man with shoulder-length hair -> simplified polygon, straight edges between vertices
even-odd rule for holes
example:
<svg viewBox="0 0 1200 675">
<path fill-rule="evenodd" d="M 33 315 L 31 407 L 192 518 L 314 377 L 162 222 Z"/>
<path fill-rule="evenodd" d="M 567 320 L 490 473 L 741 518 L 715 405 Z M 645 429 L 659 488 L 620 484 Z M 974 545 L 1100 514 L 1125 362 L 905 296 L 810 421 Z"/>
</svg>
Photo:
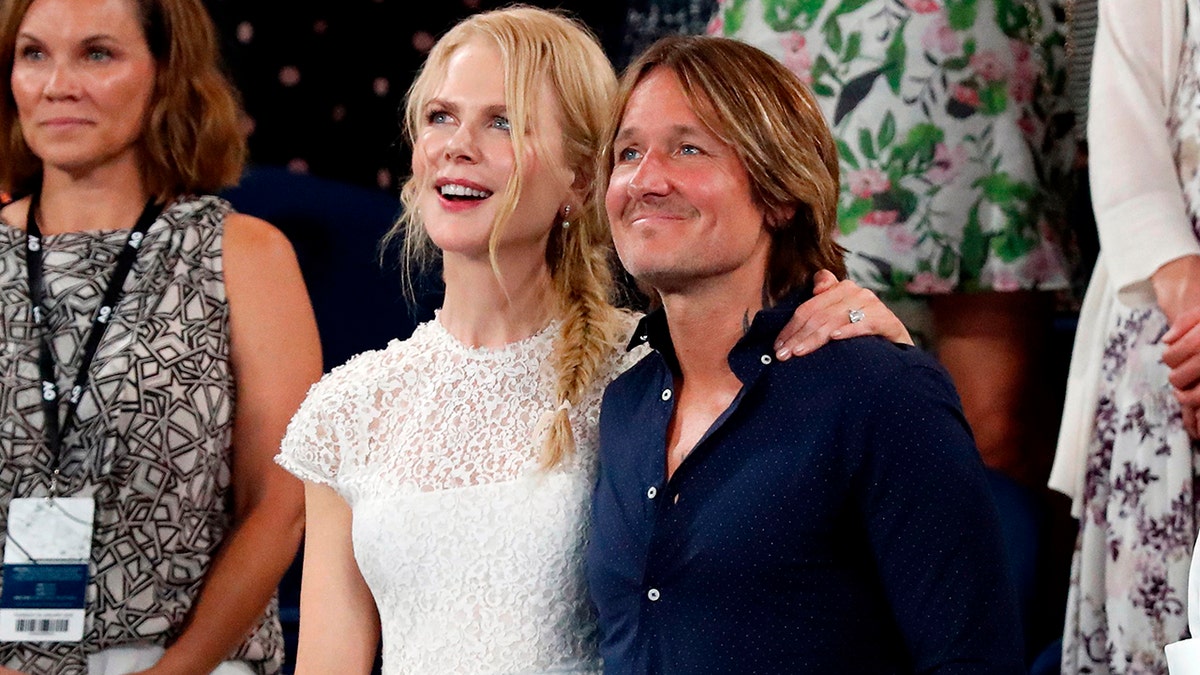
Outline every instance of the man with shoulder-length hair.
<svg viewBox="0 0 1200 675">
<path fill-rule="evenodd" d="M 1019 673 L 1023 670 L 1014 590 L 1006 573 L 998 520 L 976 450 L 949 377 L 929 356 L 873 337 L 834 342 L 804 359 L 777 362 L 771 344 L 797 304 L 810 295 L 813 274 L 822 267 L 844 274 L 841 248 L 835 243 L 838 152 L 809 90 L 775 60 L 748 45 L 716 38 L 669 38 L 650 48 L 624 76 L 613 127 L 607 205 L 617 250 L 625 267 L 661 301 L 661 308 L 646 317 L 633 340 L 649 342 L 655 351 L 608 387 L 601 416 L 601 458 L 588 556 L 589 586 L 600 615 L 602 655 L 607 673 Z"/>
</svg>

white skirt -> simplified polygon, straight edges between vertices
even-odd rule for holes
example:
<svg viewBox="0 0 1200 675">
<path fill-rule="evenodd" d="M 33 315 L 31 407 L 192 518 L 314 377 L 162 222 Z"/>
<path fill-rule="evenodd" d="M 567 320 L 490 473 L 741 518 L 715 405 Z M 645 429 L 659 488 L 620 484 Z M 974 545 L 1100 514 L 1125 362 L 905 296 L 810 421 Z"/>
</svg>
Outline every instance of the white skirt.
<svg viewBox="0 0 1200 675">
<path fill-rule="evenodd" d="M 124 675 L 146 669 L 158 662 L 164 652 L 164 648 L 153 645 L 139 645 L 137 646 L 110 648 L 90 655 L 88 662 L 88 675 Z M 238 661 L 228 661 L 221 664 L 213 671 L 213 675 L 255 675 L 255 671 L 246 663 Z"/>
</svg>

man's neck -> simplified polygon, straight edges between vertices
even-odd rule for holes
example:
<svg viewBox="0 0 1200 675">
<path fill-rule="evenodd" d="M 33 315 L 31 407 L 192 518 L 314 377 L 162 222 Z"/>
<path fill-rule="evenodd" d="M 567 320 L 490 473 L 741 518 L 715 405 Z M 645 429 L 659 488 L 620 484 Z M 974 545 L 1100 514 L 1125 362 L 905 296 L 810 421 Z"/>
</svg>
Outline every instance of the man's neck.
<svg viewBox="0 0 1200 675">
<path fill-rule="evenodd" d="M 744 336 L 758 311 L 763 308 L 762 275 L 738 275 L 743 278 L 722 279 L 721 283 L 701 284 L 682 292 L 662 293 L 662 301 L 676 357 L 683 379 L 691 385 L 716 386 L 723 382 L 730 383 L 733 375 L 728 363 L 728 355 L 739 340 Z"/>
<path fill-rule="evenodd" d="M 736 284 L 712 288 L 707 292 L 664 294 L 662 299 L 675 357 L 681 371 L 675 384 L 676 406 L 668 427 L 666 454 L 666 478 L 670 478 L 718 417 L 732 404 L 742 387 L 742 383 L 731 369 L 728 360 L 729 354 L 744 334 L 762 304 L 760 295 L 734 292 Z"/>
<path fill-rule="evenodd" d="M 691 384 L 715 383 L 733 375 L 728 363 L 728 355 L 736 344 L 745 334 L 756 313 L 761 307 L 761 300 L 725 303 L 697 302 L 692 298 L 675 296 L 662 298 L 675 355 L 683 379 Z"/>
</svg>

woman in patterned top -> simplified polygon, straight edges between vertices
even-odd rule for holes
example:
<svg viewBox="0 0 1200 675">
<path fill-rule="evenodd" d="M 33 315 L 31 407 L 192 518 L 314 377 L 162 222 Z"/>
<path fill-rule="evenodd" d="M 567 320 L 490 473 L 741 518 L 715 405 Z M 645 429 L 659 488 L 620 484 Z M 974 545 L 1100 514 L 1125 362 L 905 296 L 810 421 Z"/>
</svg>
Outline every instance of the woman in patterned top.
<svg viewBox="0 0 1200 675">
<path fill-rule="evenodd" d="M 1034 430 L 1039 366 L 1045 352 L 1050 292 L 1067 288 L 1069 272 L 1059 238 L 1077 145 L 1066 88 L 1065 25 L 1059 0 L 721 0 L 708 31 L 748 42 L 775 56 L 812 88 L 834 132 L 843 176 L 838 219 L 850 277 L 890 298 L 917 298 L 928 304 L 938 356 L 953 377 L 985 464 L 1029 483 L 1040 482 L 1046 463 Z"/>
<path fill-rule="evenodd" d="M 264 222 L 236 214 L 220 199 L 196 196 L 236 182 L 245 159 L 236 96 L 219 71 L 213 31 L 200 0 L 11 0 L 0 7 L 0 62 L 6 74 L 0 104 L 0 188 L 17 199 L 0 211 L 0 340 L 0 518 L 7 523 L 15 500 L 51 503 L 46 497 L 90 500 L 94 507 L 82 639 L 22 633 L 0 645 L 0 673 L 274 673 L 281 665 L 282 641 L 272 595 L 302 536 L 302 486 L 271 462 L 289 417 L 321 370 L 316 327 L 294 255 L 284 236 Z M 132 260 L 124 283 L 102 299 L 122 260 Z"/>
<path fill-rule="evenodd" d="M 367 673 L 382 632 L 384 672 L 597 672 L 596 629 L 583 584 L 582 555 L 593 479 L 600 394 L 606 384 L 645 353 L 645 346 L 626 351 L 634 321 L 610 305 L 610 241 L 599 195 L 596 161 L 616 77 L 595 40 L 581 27 L 553 13 L 526 7 L 474 15 L 441 38 L 409 94 L 405 126 L 414 146 L 413 175 L 403 190 L 407 258 L 440 253 L 446 285 L 445 301 L 435 320 L 419 326 L 410 339 L 356 357 L 314 386 L 290 426 L 278 461 L 306 481 L 307 527 L 298 672 Z M 793 341 L 816 346 L 836 327 L 845 336 L 879 331 L 906 341 L 902 326 L 868 292 L 825 279 L 819 296 L 799 311 L 800 333 Z M 866 321 L 848 324 L 848 311 L 866 303 Z"/>
</svg>

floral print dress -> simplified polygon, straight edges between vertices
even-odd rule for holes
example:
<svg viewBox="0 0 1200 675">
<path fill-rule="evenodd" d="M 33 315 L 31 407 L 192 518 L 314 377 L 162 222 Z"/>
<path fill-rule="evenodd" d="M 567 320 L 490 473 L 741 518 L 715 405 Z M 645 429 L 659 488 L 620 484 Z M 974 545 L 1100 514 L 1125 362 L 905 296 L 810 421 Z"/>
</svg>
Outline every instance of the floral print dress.
<svg viewBox="0 0 1200 675">
<path fill-rule="evenodd" d="M 1065 288 L 1068 283 L 1067 267 L 1056 234 L 1062 221 L 1064 187 L 1076 150 L 1066 86 L 1065 28 L 1059 20 L 1064 10 L 1049 0 L 722 0 L 708 32 L 741 39 L 777 57 L 813 89 L 837 139 L 842 173 L 839 224 L 851 276 L 859 283 L 891 297 L 970 291 Z"/>
<path fill-rule="evenodd" d="M 1168 319 L 1158 308 L 1134 308 L 1118 303 L 1107 331 L 1094 430 L 1088 444 L 1079 533 L 1071 573 L 1062 664 L 1063 673 L 1094 673 L 1167 674 L 1164 645 L 1188 637 L 1186 604 L 1191 555 L 1200 518 L 1196 503 L 1199 443 L 1189 439 L 1182 426 L 1180 409 L 1168 381 L 1168 369 L 1162 362 Z M 1200 30 L 1195 22 L 1200 0 L 1187 0 L 1187 26 L 1168 127 L 1192 230 L 1200 239 Z"/>
</svg>

